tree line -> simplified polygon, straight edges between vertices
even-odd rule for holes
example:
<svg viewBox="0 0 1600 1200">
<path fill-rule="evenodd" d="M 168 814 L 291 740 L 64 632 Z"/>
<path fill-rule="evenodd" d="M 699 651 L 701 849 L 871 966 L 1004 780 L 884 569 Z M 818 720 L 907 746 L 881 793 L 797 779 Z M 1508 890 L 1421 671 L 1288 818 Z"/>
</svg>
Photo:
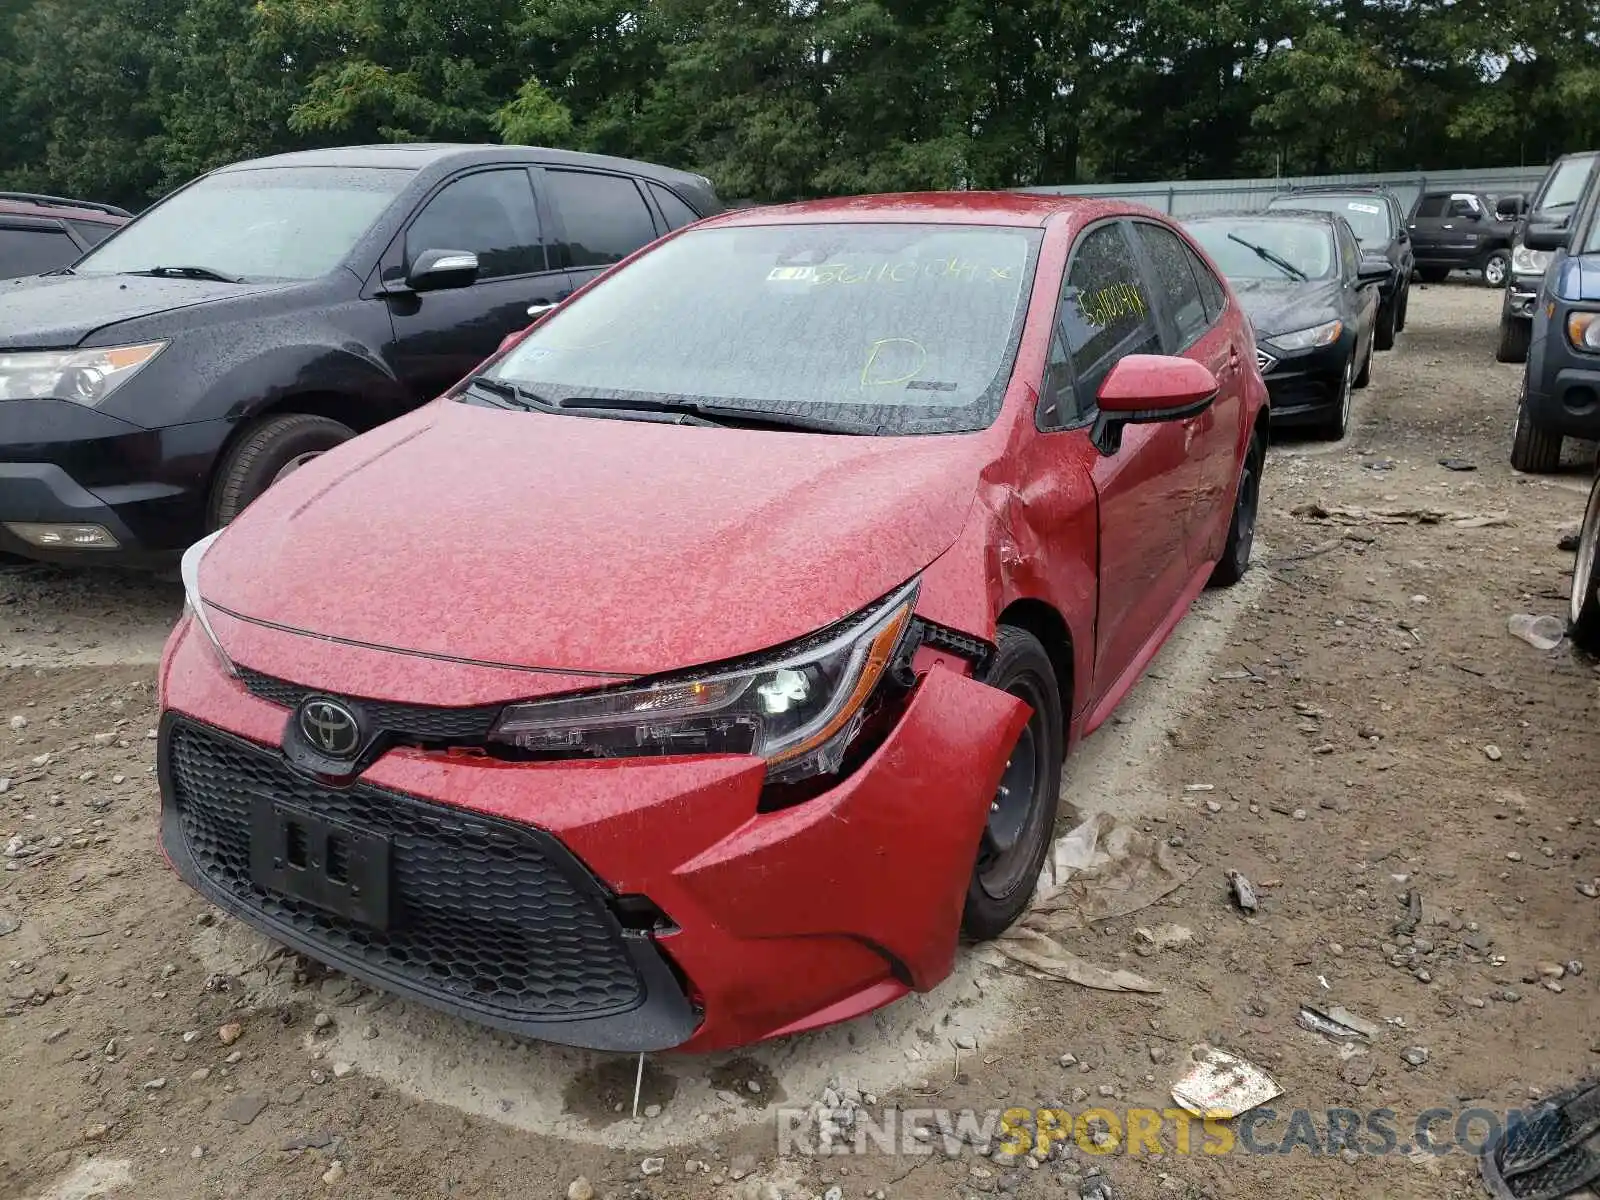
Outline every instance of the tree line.
<svg viewBox="0 0 1600 1200">
<path fill-rule="evenodd" d="M 1508 165 L 1546 162 L 1559 153 L 1600 145 L 1600 5 L 1590 0 L 653 0 L 0 0 L 0 188 L 78 195 L 138 208 L 204 170 L 229 161 L 297 148 L 387 140 L 498 141 L 555 145 L 652 160 L 709 174 L 725 198 L 768 201 L 873 191 Z"/>
</svg>

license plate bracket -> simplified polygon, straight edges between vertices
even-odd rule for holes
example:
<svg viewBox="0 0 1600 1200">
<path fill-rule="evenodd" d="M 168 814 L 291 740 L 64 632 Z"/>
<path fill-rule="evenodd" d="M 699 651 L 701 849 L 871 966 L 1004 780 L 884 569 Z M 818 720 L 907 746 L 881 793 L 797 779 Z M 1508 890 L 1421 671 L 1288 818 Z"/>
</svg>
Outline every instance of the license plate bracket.
<svg viewBox="0 0 1600 1200">
<path fill-rule="evenodd" d="M 391 845 L 387 837 L 293 806 L 261 800 L 253 807 L 250 866 L 253 879 L 260 887 L 303 901 L 336 915 L 383 931 L 389 928 Z"/>
</svg>

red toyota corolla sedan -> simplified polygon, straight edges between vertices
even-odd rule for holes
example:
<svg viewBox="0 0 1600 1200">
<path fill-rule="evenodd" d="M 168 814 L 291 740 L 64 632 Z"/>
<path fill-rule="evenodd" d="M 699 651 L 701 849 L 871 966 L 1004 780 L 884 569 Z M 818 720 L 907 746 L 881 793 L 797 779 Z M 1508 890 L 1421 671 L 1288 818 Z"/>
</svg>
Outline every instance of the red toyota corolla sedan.
<svg viewBox="0 0 1600 1200">
<path fill-rule="evenodd" d="M 398 994 L 507 1030 L 574 1045 L 627 1051 L 725 1048 L 844 1020 L 941 981 L 962 936 L 993 937 L 1023 913 L 1049 846 L 1064 755 L 1107 717 L 1207 582 L 1233 583 L 1248 567 L 1268 420 L 1251 331 L 1220 276 L 1173 223 L 1142 207 L 1016 194 L 930 194 L 820 202 L 729 213 L 668 236 L 581 290 L 443 398 L 300 467 L 184 559 L 188 606 L 161 663 L 162 845 L 179 874 L 212 902 L 281 942 Z"/>
</svg>

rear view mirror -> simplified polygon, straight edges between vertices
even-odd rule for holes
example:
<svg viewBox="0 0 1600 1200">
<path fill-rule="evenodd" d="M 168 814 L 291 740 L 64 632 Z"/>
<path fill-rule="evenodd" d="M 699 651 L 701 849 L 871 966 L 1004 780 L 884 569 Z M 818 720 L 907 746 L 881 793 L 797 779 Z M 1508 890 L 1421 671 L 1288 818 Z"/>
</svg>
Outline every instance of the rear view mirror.
<svg viewBox="0 0 1600 1200">
<path fill-rule="evenodd" d="M 1536 225 L 1530 224 L 1523 236 L 1524 245 L 1530 250 L 1545 251 L 1556 251 L 1566 247 L 1571 236 L 1569 230 L 1560 225 Z"/>
<path fill-rule="evenodd" d="M 414 292 L 422 292 L 467 287 L 476 282 L 479 269 L 479 260 L 474 252 L 443 249 L 428 249 L 417 255 L 407 275 L 407 284 Z"/>
<path fill-rule="evenodd" d="M 1184 419 L 1204 411 L 1216 397 L 1219 385 L 1214 375 L 1202 364 L 1186 358 L 1160 355 L 1130 354 L 1118 361 L 1106 376 L 1098 392 L 1099 414 L 1091 437 L 1103 454 L 1113 454 L 1120 445 L 1121 428 L 1129 424 L 1142 424 Z"/>
</svg>

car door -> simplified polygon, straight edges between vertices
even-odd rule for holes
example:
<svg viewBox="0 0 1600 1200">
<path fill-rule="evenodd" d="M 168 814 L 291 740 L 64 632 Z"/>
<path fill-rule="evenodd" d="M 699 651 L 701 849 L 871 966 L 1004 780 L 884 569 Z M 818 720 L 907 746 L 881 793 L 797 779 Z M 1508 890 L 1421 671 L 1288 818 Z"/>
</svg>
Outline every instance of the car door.
<svg viewBox="0 0 1600 1200">
<path fill-rule="evenodd" d="M 557 254 L 560 265 L 569 271 L 574 289 L 581 286 L 609 267 L 655 239 L 661 232 L 635 177 L 618 173 L 551 167 L 542 172 L 542 190 L 551 208 L 558 236 Z"/>
<path fill-rule="evenodd" d="M 1445 239 L 1445 224 L 1450 198 L 1447 194 L 1424 194 L 1420 198 L 1407 226 L 1416 258 L 1425 261 L 1437 261 L 1441 256 L 1439 251 Z"/>
<path fill-rule="evenodd" d="M 1375 334 L 1380 296 L 1380 289 L 1377 283 L 1364 283 L 1359 276 L 1361 253 L 1359 243 L 1350 227 L 1340 218 L 1334 224 L 1345 310 L 1349 313 L 1349 319 L 1359 331 L 1358 359 L 1366 354 Z"/>
<path fill-rule="evenodd" d="M 506 165 L 472 170 L 448 179 L 423 202 L 384 257 L 381 269 L 395 336 L 389 354 L 391 366 L 419 403 L 440 394 L 493 353 L 504 336 L 529 324 L 529 306 L 553 304 L 573 290 L 568 272 L 553 265 L 530 170 L 524 165 Z M 411 294 L 403 289 L 404 272 L 426 250 L 464 250 L 476 253 L 480 266 L 477 281 L 468 287 Z"/>
<path fill-rule="evenodd" d="M 1241 349 L 1216 320 L 1217 313 L 1209 307 L 1198 276 L 1193 252 L 1175 231 L 1155 222 L 1135 220 L 1133 229 L 1159 317 L 1165 353 L 1192 358 L 1208 368 L 1220 383 L 1216 401 L 1202 413 L 1184 421 L 1185 452 L 1196 465 L 1195 487 L 1188 495 L 1185 537 L 1186 553 L 1191 569 L 1200 569 L 1221 546 L 1219 534 L 1227 525 L 1238 460 L 1237 453 L 1244 400 L 1241 388 Z"/>
<path fill-rule="evenodd" d="M 1042 385 L 1038 423 L 1047 438 L 1079 439 L 1069 454 L 1085 463 L 1096 496 L 1099 539 L 1098 595 L 1093 680 L 1086 697 L 1091 704 L 1108 694 L 1137 665 L 1181 600 L 1192 575 L 1186 551 L 1190 498 L 1203 488 L 1201 460 L 1188 454 L 1193 435 L 1190 422 L 1176 421 L 1126 426 L 1118 451 L 1104 456 L 1089 444 L 1089 432 L 1098 413 L 1097 392 L 1112 367 L 1127 354 L 1163 352 L 1158 318 L 1126 221 L 1112 220 L 1088 227 L 1078 238 L 1071 252 L 1058 305 L 1049 362 Z"/>
</svg>

